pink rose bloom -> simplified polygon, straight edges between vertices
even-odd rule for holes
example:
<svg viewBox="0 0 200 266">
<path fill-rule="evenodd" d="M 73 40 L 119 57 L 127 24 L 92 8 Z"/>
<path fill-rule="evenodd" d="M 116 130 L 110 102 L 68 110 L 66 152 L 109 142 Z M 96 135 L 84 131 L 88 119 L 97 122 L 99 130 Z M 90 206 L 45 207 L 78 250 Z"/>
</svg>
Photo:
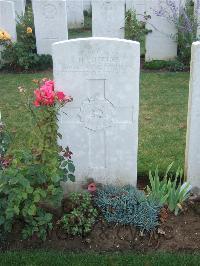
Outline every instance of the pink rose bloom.
<svg viewBox="0 0 200 266">
<path fill-rule="evenodd" d="M 45 106 L 51 106 L 55 104 L 56 102 L 56 101 L 60 103 L 66 103 L 72 101 L 72 97 L 65 95 L 62 91 L 54 92 L 54 81 L 50 80 L 43 79 L 43 83 L 44 82 L 42 86 L 34 91 L 35 96 L 35 100 L 33 104 L 36 106 L 34 107 Z"/>
<path fill-rule="evenodd" d="M 40 101 L 39 103 L 36 99 L 33 104 L 34 104 L 35 107 L 39 107 L 40 105 Z"/>
<path fill-rule="evenodd" d="M 45 80 L 44 86 L 47 87 L 52 88 L 50 89 L 54 90 L 54 81 L 52 80 L 47 80 L 46 82 Z"/>
<path fill-rule="evenodd" d="M 96 184 L 94 183 L 90 183 L 88 186 L 88 191 L 91 192 L 95 192 L 96 190 Z"/>
<path fill-rule="evenodd" d="M 64 101 L 66 96 L 65 95 L 63 92 L 56 92 L 56 96 L 57 96 L 59 102 L 60 102 Z"/>
</svg>

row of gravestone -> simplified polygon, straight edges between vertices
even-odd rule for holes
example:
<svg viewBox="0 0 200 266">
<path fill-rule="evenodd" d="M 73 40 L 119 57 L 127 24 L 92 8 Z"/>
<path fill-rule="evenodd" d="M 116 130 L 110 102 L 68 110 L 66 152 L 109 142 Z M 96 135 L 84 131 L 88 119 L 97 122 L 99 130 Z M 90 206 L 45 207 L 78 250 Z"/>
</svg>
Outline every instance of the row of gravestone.
<svg viewBox="0 0 200 266">
<path fill-rule="evenodd" d="M 90 38 L 69 40 L 58 42 L 53 44 L 53 70 L 56 87 L 61 88 L 67 93 L 73 96 L 74 101 L 70 103 L 61 110 L 59 118 L 59 130 L 63 137 L 59 144 L 64 147 L 69 145 L 74 154 L 73 159 L 76 166 L 76 183 L 71 185 L 73 190 L 79 188 L 84 183 L 86 178 L 94 178 L 95 181 L 105 184 L 111 183 L 116 185 L 129 184 L 136 185 L 137 179 L 138 124 L 139 108 L 139 87 L 140 65 L 140 44 L 136 42 L 109 38 L 94 37 Z M 188 123 L 186 152 L 185 173 L 192 186 L 200 188 L 200 138 L 199 138 L 200 126 L 200 42 L 193 43 L 192 52 L 190 90 L 188 117 Z M 71 188 L 68 183 L 67 189 Z"/>
<path fill-rule="evenodd" d="M 158 14 L 164 8 L 165 12 L 170 16 L 178 16 L 180 3 L 184 4 L 185 0 L 174 0 L 169 2 L 175 4 L 173 9 L 166 0 L 95 0 L 85 1 L 88 7 L 92 2 L 92 37 L 99 37 L 124 38 L 125 16 L 125 1 L 126 1 L 126 9 L 136 9 L 138 18 L 142 20 L 145 14 L 149 15 L 148 23 L 146 25 L 147 29 L 151 31 L 146 37 L 146 51 L 145 55 L 146 61 L 157 60 L 155 59 L 166 60 L 175 58 L 177 54 L 177 44 L 173 37 L 175 37 L 177 33 L 176 27 L 165 18 Z M 38 54 L 51 54 L 51 46 L 54 42 L 68 39 L 68 27 L 81 27 L 84 21 L 83 12 L 83 0 L 32 0 L 34 15 L 37 49 Z M 7 0 L 0 0 L 0 12 L 2 13 L 0 17 L 0 27 L 6 29 L 10 33 L 14 40 L 16 40 L 16 34 L 15 15 L 13 9 L 12 3 L 8 4 Z M 20 6 L 22 6 L 25 0 L 13 0 Z"/>
</svg>

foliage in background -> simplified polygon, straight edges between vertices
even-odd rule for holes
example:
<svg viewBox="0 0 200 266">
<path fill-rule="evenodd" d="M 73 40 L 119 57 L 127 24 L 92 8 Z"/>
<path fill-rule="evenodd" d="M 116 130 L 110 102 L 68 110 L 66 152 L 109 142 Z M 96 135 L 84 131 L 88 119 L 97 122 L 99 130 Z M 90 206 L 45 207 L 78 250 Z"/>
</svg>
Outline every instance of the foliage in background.
<svg viewBox="0 0 200 266">
<path fill-rule="evenodd" d="M 92 10 L 90 7 L 90 10 L 84 10 L 84 30 L 91 30 L 92 28 Z"/>
<path fill-rule="evenodd" d="M 196 0 L 197 9 L 196 7 L 194 11 L 194 2 L 191 0 L 181 1 L 177 2 L 176 0 L 164 0 L 161 4 L 160 9 L 154 11 L 157 16 L 166 18 L 171 24 L 175 25 L 178 33 L 174 36 L 169 36 L 176 40 L 178 44 L 178 58 L 180 62 L 189 67 L 191 55 L 191 46 L 193 42 L 198 40 L 199 36 L 197 36 L 198 18 L 198 14 L 200 6 L 200 0 Z"/>
<path fill-rule="evenodd" d="M 3 48 L 1 54 L 0 68 L 3 68 L 14 71 L 40 70 L 45 69 L 52 66 L 52 59 L 50 55 L 37 55 L 36 44 L 33 13 L 31 7 L 28 7 L 24 15 L 19 17 L 17 24 L 17 41 L 12 43 L 11 38 L 4 40 L 0 34 L 1 44 Z"/>
<path fill-rule="evenodd" d="M 132 40 L 140 42 L 143 42 L 146 34 L 148 34 L 149 31 L 145 28 L 145 25 L 146 23 L 137 19 L 136 12 L 132 10 L 128 10 L 126 13 L 125 22 L 125 39 Z"/>
<path fill-rule="evenodd" d="M 68 234 L 73 235 L 77 235 L 84 236 L 90 232 L 96 220 L 97 214 L 97 210 L 93 207 L 91 195 L 87 192 L 78 193 L 76 192 L 72 192 L 74 193 L 70 193 L 68 198 L 68 203 L 70 206 L 69 208 L 60 221 L 60 223 L 62 227 Z"/>
<path fill-rule="evenodd" d="M 131 186 L 118 187 L 110 186 L 105 186 L 102 188 L 97 190 L 97 194 L 95 198 L 95 202 L 102 213 L 105 220 L 109 223 L 115 223 L 125 225 L 133 225 L 137 227 L 141 230 L 145 230 L 150 231 L 155 229 L 158 224 L 159 214 L 161 208 L 161 204 L 150 198 L 147 198 L 144 193 Z"/>
<path fill-rule="evenodd" d="M 190 0 L 186 0 L 186 4 L 184 9 L 182 5 L 180 9 L 180 14 L 178 26 L 177 25 L 178 33 L 178 37 L 177 35 L 178 43 L 178 59 L 186 65 L 190 65 L 191 53 L 191 47 L 193 42 L 198 40 L 200 36 L 197 36 L 198 18 L 198 14 L 195 12 L 198 10 L 194 10 L 194 2 Z M 198 5 L 199 5 L 199 0 L 196 0 Z"/>
<path fill-rule="evenodd" d="M 144 63 L 144 67 L 145 69 L 154 70 L 164 70 L 172 72 L 183 71 L 187 70 L 188 68 L 181 62 L 177 60 L 172 60 L 168 61 L 162 60 L 152 60 L 152 61 Z"/>
<path fill-rule="evenodd" d="M 39 128 L 37 135 L 33 132 L 29 132 L 32 145 L 31 149 L 26 148 L 18 150 L 12 150 L 11 158 L 8 165 L 4 166 L 0 172 L 0 224 L 4 229 L 4 231 L 9 232 L 17 219 L 21 220 L 26 224 L 22 232 L 24 239 L 35 234 L 40 238 L 44 240 L 48 231 L 52 228 L 52 214 L 48 213 L 40 207 L 40 203 L 58 204 L 62 197 L 62 190 L 60 184 L 61 181 L 66 181 L 70 179 L 74 181 L 74 174 L 75 168 L 71 158 L 72 153 L 68 147 L 64 149 L 56 144 L 57 137 L 61 135 L 57 131 L 56 119 L 59 109 L 72 100 L 72 97 L 66 95 L 62 92 L 58 92 L 54 90 L 54 81 L 44 79 L 38 82 L 38 89 L 35 90 L 35 98 L 34 105 L 25 88 L 20 87 L 19 90 L 24 99 L 24 103 L 27 109 L 31 114 L 34 125 Z M 0 127 L 3 131 L 2 136 L 4 136 L 5 127 Z M 4 156 L 4 149 L 1 156 Z"/>
<path fill-rule="evenodd" d="M 148 197 L 158 202 L 163 205 L 167 205 L 170 211 L 175 213 L 176 216 L 182 208 L 183 204 L 184 203 L 186 199 L 188 199 L 190 195 L 190 191 L 191 187 L 189 183 L 184 183 L 182 186 L 183 176 L 183 170 L 179 168 L 177 169 L 174 181 L 172 175 L 170 176 L 169 172 L 173 165 L 173 163 L 168 166 L 165 176 L 162 180 L 159 176 L 158 169 L 158 167 L 155 171 L 154 176 L 150 170 L 149 174 L 150 186 L 147 186 Z"/>
</svg>

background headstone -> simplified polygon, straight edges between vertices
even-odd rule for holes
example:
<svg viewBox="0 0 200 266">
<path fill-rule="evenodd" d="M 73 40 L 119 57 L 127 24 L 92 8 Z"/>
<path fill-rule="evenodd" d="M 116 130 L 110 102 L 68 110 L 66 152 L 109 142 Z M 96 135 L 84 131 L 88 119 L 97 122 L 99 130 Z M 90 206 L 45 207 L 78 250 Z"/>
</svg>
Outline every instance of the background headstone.
<svg viewBox="0 0 200 266">
<path fill-rule="evenodd" d="M 67 6 L 68 25 L 69 30 L 70 29 L 77 28 L 82 28 L 84 26 L 84 22 L 83 5 L 83 0 L 66 0 Z"/>
<path fill-rule="evenodd" d="M 144 17 L 146 9 L 146 0 L 126 0 L 126 11 L 130 10 L 130 9 L 135 11 L 137 16 L 137 19 L 140 21 L 145 21 Z"/>
<path fill-rule="evenodd" d="M 14 3 L 9 1 L 4 1 L 0 0 L 0 29 L 7 31 L 11 36 L 12 41 L 16 41 L 17 37 L 16 30 L 16 18 L 14 6 Z"/>
<path fill-rule="evenodd" d="M 91 0 L 83 0 L 83 9 L 87 11 L 90 11 L 91 9 Z"/>
<path fill-rule="evenodd" d="M 151 16 L 146 25 L 147 29 L 153 32 L 148 33 L 146 37 L 146 52 L 145 59 L 146 61 L 157 60 L 167 60 L 174 59 L 177 55 L 177 43 L 174 38 L 176 36 L 177 32 L 175 25 L 172 23 L 170 23 L 166 17 L 162 17 L 162 15 L 156 15 L 155 12 L 159 12 L 162 8 L 167 9 L 166 3 L 169 3 L 169 1 L 151 0 L 147 0 L 146 5 L 146 9 L 147 15 Z M 178 6 L 177 4 L 177 11 L 173 10 L 173 12 L 177 12 L 177 16 L 179 15 Z M 167 10 L 168 14 L 170 15 L 171 10 Z M 172 1 L 176 4 L 178 1 Z"/>
<path fill-rule="evenodd" d="M 92 0 L 92 36 L 95 37 L 105 37 L 120 38 L 124 38 L 125 16 L 125 4 L 124 0 Z"/>
<path fill-rule="evenodd" d="M 15 10 L 16 14 L 16 18 L 18 18 L 18 16 L 22 16 L 24 14 L 25 10 L 26 0 L 10 0 L 14 2 Z"/>
<path fill-rule="evenodd" d="M 195 42 L 192 46 L 191 70 L 190 81 L 189 103 L 188 112 L 187 138 L 186 147 L 186 155 L 185 172 L 188 179 L 192 186 L 200 188 L 200 130 L 200 42 Z"/>
<path fill-rule="evenodd" d="M 67 17 L 66 4 L 66 0 L 41 0 L 43 1 L 37 0 L 32 0 L 32 3 L 34 15 L 34 20 L 36 37 L 37 53 L 40 54 L 51 54 L 52 43 L 68 39 Z"/>
<path fill-rule="evenodd" d="M 129 184 L 136 185 L 137 179 L 137 161 L 138 139 L 139 91 L 140 47 L 139 43 L 130 41 L 105 38 L 88 38 L 65 41 L 53 44 L 53 53 L 54 75 L 56 86 L 72 96 L 74 101 L 66 106 L 61 110 L 59 126 L 59 132 L 63 135 L 60 144 L 64 147 L 68 145 L 73 152 L 73 158 L 76 168 L 76 181 L 75 186 L 80 187 L 87 177 L 92 177 L 97 181 L 105 184 L 109 183 L 116 184 Z"/>
</svg>

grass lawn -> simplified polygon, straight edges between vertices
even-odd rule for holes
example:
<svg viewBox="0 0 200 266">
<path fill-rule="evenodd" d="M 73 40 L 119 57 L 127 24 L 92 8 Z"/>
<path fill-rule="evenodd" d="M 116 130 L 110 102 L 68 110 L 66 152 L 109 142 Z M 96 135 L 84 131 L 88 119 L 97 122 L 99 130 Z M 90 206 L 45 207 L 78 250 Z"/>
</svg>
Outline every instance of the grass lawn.
<svg viewBox="0 0 200 266">
<path fill-rule="evenodd" d="M 5 266 L 19 265 L 22 266 L 34 266 L 38 265 L 43 266 L 57 266 L 61 265 L 72 266 L 82 266 L 86 265 L 97 266 L 123 266 L 121 265 L 129 266 L 127 265 L 134 266 L 134 265 L 141 266 L 176 266 L 200 266 L 200 255 L 169 254 L 159 253 L 145 255 L 139 254 L 112 254 L 100 255 L 93 253 L 89 254 L 73 253 L 49 252 L 39 252 L 33 251 L 31 252 L 12 252 L 4 253 L 0 255 L 0 265 Z"/>
<path fill-rule="evenodd" d="M 139 176 L 147 175 L 149 170 L 154 168 L 158 165 L 161 171 L 164 172 L 168 164 L 175 160 L 175 166 L 184 166 L 185 135 L 186 131 L 187 108 L 188 94 L 188 89 L 189 73 L 141 73 L 140 105 L 139 134 L 139 146 L 138 169 Z M 31 126 L 30 118 L 21 104 L 19 94 L 17 88 L 22 85 L 28 88 L 34 88 L 35 84 L 31 82 L 34 78 L 52 77 L 52 72 L 46 72 L 34 74 L 0 74 L 0 90 L 1 94 L 0 101 L 0 109 L 2 113 L 3 120 L 7 123 L 9 129 L 16 129 L 15 144 L 17 148 L 27 145 L 28 137 L 30 130 L 34 130 Z"/>
</svg>

